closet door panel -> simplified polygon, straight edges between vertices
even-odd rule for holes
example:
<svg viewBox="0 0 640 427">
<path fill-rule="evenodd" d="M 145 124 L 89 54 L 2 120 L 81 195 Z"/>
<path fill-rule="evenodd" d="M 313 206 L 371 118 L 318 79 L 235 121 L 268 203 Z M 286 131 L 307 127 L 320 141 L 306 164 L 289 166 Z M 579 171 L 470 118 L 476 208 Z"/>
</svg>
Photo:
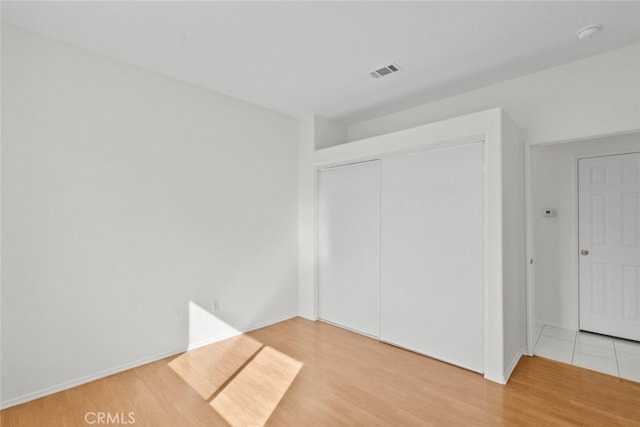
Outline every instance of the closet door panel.
<svg viewBox="0 0 640 427">
<path fill-rule="evenodd" d="M 482 142 L 460 146 L 383 158 L 381 168 L 381 339 L 388 342 L 479 372 L 483 372 L 483 153 Z"/>
<path fill-rule="evenodd" d="M 373 161 L 322 170 L 319 174 L 318 189 L 318 275 L 319 318 L 372 336 L 379 337 L 379 329 L 380 195 L 380 161 Z"/>
</svg>

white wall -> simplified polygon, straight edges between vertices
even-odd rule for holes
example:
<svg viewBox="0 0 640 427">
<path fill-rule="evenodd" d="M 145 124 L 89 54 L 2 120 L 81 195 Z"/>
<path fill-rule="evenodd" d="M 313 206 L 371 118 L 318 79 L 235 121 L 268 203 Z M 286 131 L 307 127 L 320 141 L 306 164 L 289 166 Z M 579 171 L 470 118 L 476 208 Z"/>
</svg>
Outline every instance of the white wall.
<svg viewBox="0 0 640 427">
<path fill-rule="evenodd" d="M 315 149 L 321 149 L 348 142 L 348 134 L 347 127 L 341 123 L 321 117 L 316 115 L 314 118 L 315 123 L 314 130 Z"/>
<path fill-rule="evenodd" d="M 536 321 L 574 330 L 578 329 L 577 231 L 577 156 L 588 154 L 640 151 L 640 133 L 559 144 L 536 146 L 532 148 L 532 217 L 535 253 L 534 275 L 535 279 L 535 307 Z M 548 207 L 555 208 L 558 216 L 551 218 L 541 217 L 541 210 Z"/>
<path fill-rule="evenodd" d="M 318 315 L 316 301 L 317 291 L 315 283 L 316 275 L 316 202 L 315 198 L 316 180 L 316 172 L 313 166 L 314 162 L 315 139 L 317 135 L 317 117 L 311 116 L 300 120 L 299 128 L 298 155 L 298 315 L 311 320 L 316 320 Z"/>
<path fill-rule="evenodd" d="M 525 228 L 525 200 L 524 145 L 521 140 L 520 131 L 510 119 L 503 114 L 502 156 L 503 228 L 503 250 L 504 262 L 503 266 L 504 318 L 504 364 L 509 376 L 515 367 L 521 355 L 526 353 L 526 298 L 526 251 Z"/>
<path fill-rule="evenodd" d="M 297 201 L 298 123 L 294 119 L 3 24 L 2 31 L 2 381 L 4 405 L 12 403 L 120 369 L 242 330 L 297 314 Z M 221 300 L 220 320 L 192 307 L 209 309 L 213 298 Z"/>
<path fill-rule="evenodd" d="M 521 130 L 525 142 L 531 144 L 581 138 L 630 130 L 640 129 L 640 43 L 630 46 L 473 91 L 449 98 L 353 125 L 349 127 L 349 140 L 351 141 L 395 131 L 494 107 L 500 107 L 511 117 Z"/>
</svg>

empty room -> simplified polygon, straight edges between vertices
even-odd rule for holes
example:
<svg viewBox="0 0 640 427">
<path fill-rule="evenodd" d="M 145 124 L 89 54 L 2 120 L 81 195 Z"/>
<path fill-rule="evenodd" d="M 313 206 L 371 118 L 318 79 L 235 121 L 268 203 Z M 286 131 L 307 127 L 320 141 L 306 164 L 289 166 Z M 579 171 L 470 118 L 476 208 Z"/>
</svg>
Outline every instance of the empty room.
<svg viewBox="0 0 640 427">
<path fill-rule="evenodd" d="M 640 426 L 640 1 L 334 1 L 1 1 L 0 426 L 115 426 L 536 426 L 547 425 Z"/>
</svg>

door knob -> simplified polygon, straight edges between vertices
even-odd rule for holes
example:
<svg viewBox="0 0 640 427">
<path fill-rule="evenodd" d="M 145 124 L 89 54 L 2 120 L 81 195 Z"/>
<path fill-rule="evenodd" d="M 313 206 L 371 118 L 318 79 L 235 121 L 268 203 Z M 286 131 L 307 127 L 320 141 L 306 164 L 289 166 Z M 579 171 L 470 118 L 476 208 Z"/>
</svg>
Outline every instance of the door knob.
<svg viewBox="0 0 640 427">
<path fill-rule="evenodd" d="M 581 255 L 586 256 L 589 254 L 589 251 L 585 249 L 584 249 L 580 251 Z"/>
</svg>

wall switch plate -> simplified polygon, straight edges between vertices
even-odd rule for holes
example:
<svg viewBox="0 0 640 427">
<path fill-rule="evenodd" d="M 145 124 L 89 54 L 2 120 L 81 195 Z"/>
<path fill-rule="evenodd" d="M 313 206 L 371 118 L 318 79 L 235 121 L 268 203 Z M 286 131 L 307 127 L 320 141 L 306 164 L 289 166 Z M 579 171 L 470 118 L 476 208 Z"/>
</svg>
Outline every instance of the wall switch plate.
<svg viewBox="0 0 640 427">
<path fill-rule="evenodd" d="M 211 303 L 211 312 L 214 313 L 218 313 L 220 308 L 220 305 L 219 300 L 213 300 Z"/>
</svg>

